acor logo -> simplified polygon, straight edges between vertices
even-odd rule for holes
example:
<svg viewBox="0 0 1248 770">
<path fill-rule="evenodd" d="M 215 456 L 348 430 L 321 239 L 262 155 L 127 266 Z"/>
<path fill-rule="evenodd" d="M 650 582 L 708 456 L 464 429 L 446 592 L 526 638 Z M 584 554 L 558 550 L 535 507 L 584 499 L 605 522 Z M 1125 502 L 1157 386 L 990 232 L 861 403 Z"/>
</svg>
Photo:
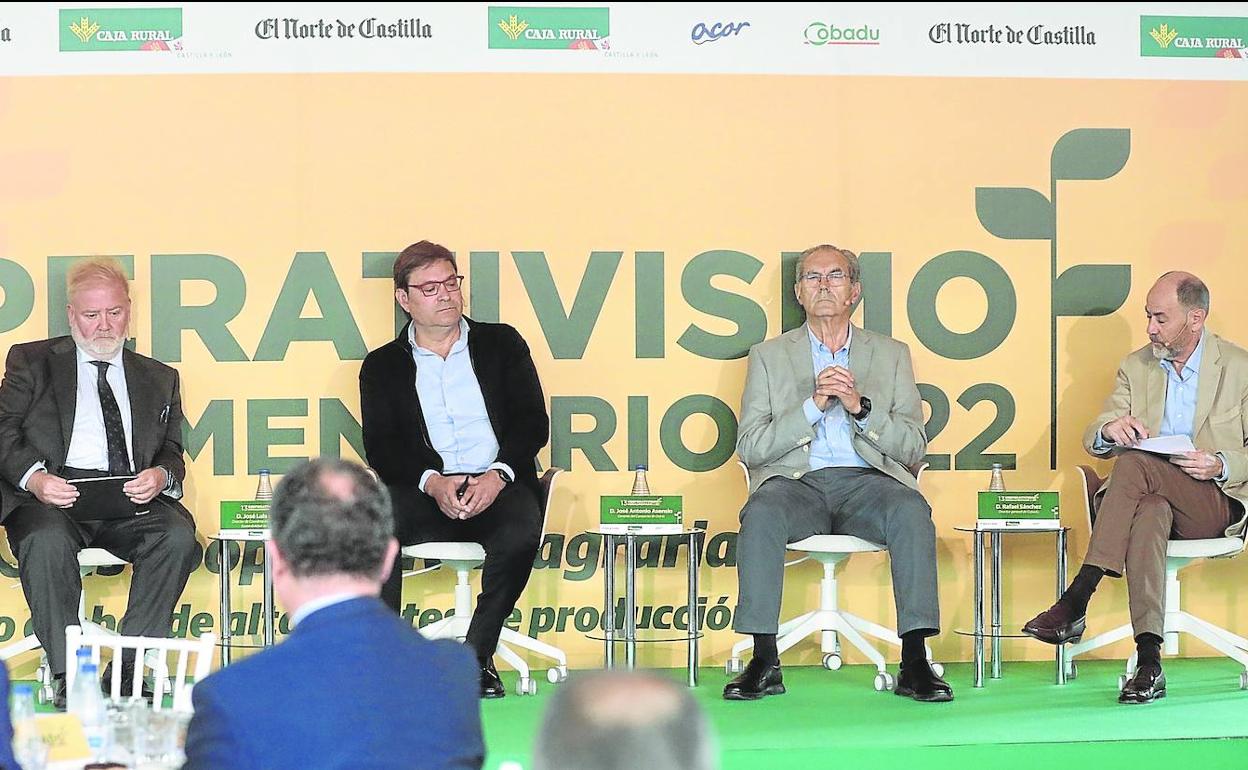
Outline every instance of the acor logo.
<svg viewBox="0 0 1248 770">
<path fill-rule="evenodd" d="M 702 21 L 693 26 L 691 33 L 691 39 L 693 43 L 698 45 L 719 40 L 726 37 L 738 35 L 741 31 L 750 26 L 749 22 L 726 23 L 716 22 L 708 26 Z"/>
<path fill-rule="evenodd" d="M 880 45 L 880 28 L 864 25 L 853 27 L 844 27 L 833 24 L 826 24 L 822 22 L 812 22 L 805 28 L 804 35 L 806 44 L 815 46 L 834 45 Z"/>
</svg>

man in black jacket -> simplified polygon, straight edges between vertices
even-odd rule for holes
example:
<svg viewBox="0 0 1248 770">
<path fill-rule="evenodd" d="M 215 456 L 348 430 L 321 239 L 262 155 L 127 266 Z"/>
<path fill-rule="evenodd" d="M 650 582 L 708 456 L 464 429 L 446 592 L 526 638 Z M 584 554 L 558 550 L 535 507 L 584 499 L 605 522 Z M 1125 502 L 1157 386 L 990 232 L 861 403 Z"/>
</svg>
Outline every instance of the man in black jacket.
<svg viewBox="0 0 1248 770">
<path fill-rule="evenodd" d="M 486 552 L 481 592 L 466 638 L 481 663 L 481 697 L 492 698 L 506 694 L 491 659 L 502 627 L 526 585 L 539 546 L 542 525 L 535 457 L 549 435 L 549 421 L 538 376 L 524 339 L 509 325 L 474 322 L 464 317 L 461 286 L 454 255 L 442 245 L 421 241 L 402 250 L 394 264 L 395 298 L 411 320 L 394 340 L 367 355 L 360 372 L 363 438 L 367 460 L 391 491 L 397 537 L 402 545 L 433 541 L 479 542 Z M 397 561 L 381 591 L 381 598 L 397 612 L 401 603 L 401 570 Z"/>
</svg>

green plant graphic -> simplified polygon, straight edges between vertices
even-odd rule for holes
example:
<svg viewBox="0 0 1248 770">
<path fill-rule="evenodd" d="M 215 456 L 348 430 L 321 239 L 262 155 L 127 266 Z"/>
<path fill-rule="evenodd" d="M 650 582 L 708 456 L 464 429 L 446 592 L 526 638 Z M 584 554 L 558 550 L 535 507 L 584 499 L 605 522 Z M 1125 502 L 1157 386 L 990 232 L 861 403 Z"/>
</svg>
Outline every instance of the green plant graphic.
<svg viewBox="0 0 1248 770">
<path fill-rule="evenodd" d="M 1050 242 L 1051 275 L 1050 446 L 1050 469 L 1057 468 L 1057 320 L 1059 316 L 1101 316 L 1114 312 L 1123 304 L 1130 290 L 1131 268 L 1128 264 L 1076 265 L 1058 273 L 1057 198 L 1059 180 L 1103 180 L 1114 176 L 1125 166 L 1130 154 L 1130 129 L 1079 128 L 1069 131 L 1058 140 L 1051 153 L 1049 198 L 1035 189 L 1012 187 L 976 187 L 976 215 L 987 232 L 1004 239 L 1044 239 Z"/>
</svg>

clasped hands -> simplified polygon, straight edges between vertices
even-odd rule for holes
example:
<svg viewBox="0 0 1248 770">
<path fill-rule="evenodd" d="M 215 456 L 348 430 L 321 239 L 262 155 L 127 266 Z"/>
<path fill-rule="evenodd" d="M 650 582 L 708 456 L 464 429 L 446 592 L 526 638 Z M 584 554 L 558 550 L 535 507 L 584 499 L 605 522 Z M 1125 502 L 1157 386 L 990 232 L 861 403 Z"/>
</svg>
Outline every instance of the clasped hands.
<svg viewBox="0 0 1248 770">
<path fill-rule="evenodd" d="M 443 475 L 435 473 L 429 477 L 425 484 L 425 492 L 434 499 L 441 511 L 451 519 L 465 520 L 476 516 L 492 504 L 505 485 L 499 473 L 494 471 L 489 471 L 478 476 L 463 474 Z"/>
<path fill-rule="evenodd" d="M 861 412 L 861 395 L 856 388 L 853 374 L 845 367 L 834 365 L 823 368 L 816 377 L 813 399 L 816 407 L 824 412 L 834 398 L 840 401 L 847 414 L 852 415 Z"/>
</svg>

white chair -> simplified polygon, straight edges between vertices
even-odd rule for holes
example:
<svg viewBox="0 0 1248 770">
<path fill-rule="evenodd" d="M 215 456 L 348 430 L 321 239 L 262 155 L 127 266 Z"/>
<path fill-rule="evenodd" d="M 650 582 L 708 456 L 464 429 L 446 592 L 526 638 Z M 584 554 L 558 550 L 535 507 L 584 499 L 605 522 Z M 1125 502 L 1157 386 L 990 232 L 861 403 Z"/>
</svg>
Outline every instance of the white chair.
<svg viewBox="0 0 1248 770">
<path fill-rule="evenodd" d="M 85 631 L 77 626 L 69 626 L 66 630 L 67 688 L 71 693 L 76 672 L 74 664 L 78 650 L 83 647 L 90 648 L 92 661 L 99 665 L 103 648 L 111 651 L 113 661 L 119 662 L 124 650 L 134 650 L 136 660 L 143 660 L 155 670 L 153 710 L 163 710 L 163 700 L 167 690 L 172 689 L 172 710 L 185 713 L 192 712 L 191 687 L 209 674 L 217 635 L 211 633 L 205 634 L 196 639 L 185 639 L 126 636 L 102 633 L 89 629 Z M 115 701 L 121 699 L 122 667 L 118 662 L 111 670 L 110 697 Z M 143 666 L 135 666 L 131 692 L 142 692 Z M 169 675 L 168 658 L 171 653 L 176 653 L 173 675 Z"/>
<path fill-rule="evenodd" d="M 429 639 L 453 638 L 461 641 L 465 638 L 473 612 L 472 588 L 469 582 L 470 572 L 485 561 L 485 553 L 481 544 L 470 542 L 447 542 L 435 541 L 404 547 L 401 554 L 410 557 L 439 560 L 441 564 L 421 570 L 404 573 L 405 577 L 431 571 L 445 565 L 456 572 L 454 612 L 438 621 L 420 629 L 421 633 Z M 566 654 L 559 648 L 503 626 L 496 651 L 500 658 L 519 673 L 518 694 L 536 694 L 538 684 L 530 675 L 529 666 L 510 646 L 525 649 L 553 660 L 557 663 L 547 670 L 547 680 L 553 684 L 566 680 L 568 673 Z M 546 520 L 556 484 L 563 469 L 550 467 L 541 478 L 542 537 L 544 538 Z"/>
<path fill-rule="evenodd" d="M 864 634 L 900 649 L 901 641 L 895 631 L 838 608 L 836 567 L 852 554 L 888 551 L 886 546 L 848 535 L 815 535 L 787 545 L 787 550 L 807 553 L 804 557 L 785 563 L 787 568 L 812 559 L 823 565 L 823 574 L 820 585 L 820 603 L 817 609 L 780 624 L 777 635 L 777 650 L 782 653 L 811 634 L 819 632 L 823 668 L 837 671 L 842 665 L 840 634 L 870 660 L 878 670 L 872 684 L 878 692 L 891 691 L 895 685 L 895 677 L 886 670 L 884 656 L 864 638 Z M 733 645 L 726 669 L 729 674 L 740 673 L 744 667 L 742 655 L 753 647 L 753 638 L 747 638 Z M 919 481 L 927 464 L 922 463 L 911 470 Z M 742 463 L 737 463 L 746 476 L 747 490 L 749 486 L 748 468 Z M 933 670 L 943 676 L 943 665 L 933 662 Z"/>
<path fill-rule="evenodd" d="M 80 567 L 80 574 L 83 579 L 101 567 L 114 566 L 123 566 L 128 563 L 103 548 L 86 548 L 78 552 L 77 556 Z M 18 655 L 35 650 L 40 648 L 40 640 L 32 634 L 0 649 L 0 661 L 5 661 Z M 53 697 L 52 678 L 45 653 L 41 659 L 36 675 L 40 685 L 38 697 L 41 702 L 50 702 Z M 110 634 L 115 632 L 92 622 L 86 617 L 85 588 L 80 592 L 78 614 L 81 626 L 94 628 L 100 633 Z M 20 582 L 12 587 L 19 588 Z"/>
<path fill-rule="evenodd" d="M 1164 648 L 1166 655 L 1177 655 L 1179 651 L 1179 633 L 1188 633 L 1245 667 L 1239 677 L 1239 688 L 1248 690 L 1248 640 L 1199 618 L 1181 609 L 1181 590 L 1178 572 L 1190 564 L 1203 559 L 1232 558 L 1246 549 L 1243 537 L 1220 537 L 1206 539 L 1168 540 L 1166 564 L 1164 635 Z M 1067 678 L 1073 678 L 1078 674 L 1074 657 L 1132 637 L 1132 626 L 1128 623 L 1067 647 Z M 1093 498 L 1105 481 L 1090 466 L 1080 465 L 1079 470 L 1085 494 L 1084 503 L 1090 529 L 1094 519 Z M 1133 651 L 1127 661 L 1125 673 L 1119 677 L 1118 685 L 1120 690 L 1135 671 L 1137 654 Z"/>
</svg>

